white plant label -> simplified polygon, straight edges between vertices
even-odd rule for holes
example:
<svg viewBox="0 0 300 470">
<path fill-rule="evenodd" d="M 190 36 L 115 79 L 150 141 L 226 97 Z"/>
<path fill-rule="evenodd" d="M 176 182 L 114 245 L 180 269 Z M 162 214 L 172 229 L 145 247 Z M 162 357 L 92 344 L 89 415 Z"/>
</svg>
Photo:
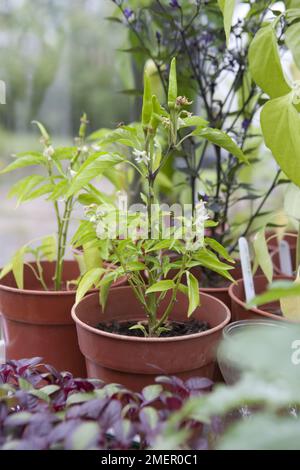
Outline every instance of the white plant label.
<svg viewBox="0 0 300 470">
<path fill-rule="evenodd" d="M 247 240 L 243 237 L 239 237 L 239 247 L 241 263 L 242 271 L 243 276 L 246 301 L 249 302 L 255 297 L 255 291 L 252 272 L 251 265 L 251 261 L 249 247 Z"/>
<path fill-rule="evenodd" d="M 279 255 L 280 269 L 282 273 L 288 276 L 292 276 L 293 274 L 292 262 L 290 248 L 288 242 L 285 240 L 281 240 L 279 244 Z"/>
</svg>

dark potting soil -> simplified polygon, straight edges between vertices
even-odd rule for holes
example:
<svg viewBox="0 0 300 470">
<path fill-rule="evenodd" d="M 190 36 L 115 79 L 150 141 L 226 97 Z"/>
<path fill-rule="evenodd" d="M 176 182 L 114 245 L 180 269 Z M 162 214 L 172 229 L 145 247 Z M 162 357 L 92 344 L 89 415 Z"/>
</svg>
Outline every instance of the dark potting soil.
<svg viewBox="0 0 300 470">
<path fill-rule="evenodd" d="M 187 322 L 178 322 L 172 321 L 167 324 L 168 331 L 162 332 L 160 336 L 162 338 L 172 337 L 185 336 L 202 332 L 209 330 L 212 327 L 206 322 L 193 319 Z M 126 322 L 116 322 L 114 321 L 109 323 L 102 322 L 97 325 L 96 328 L 103 331 L 120 335 L 124 336 L 139 337 L 143 338 L 144 336 L 143 332 L 139 329 L 130 330 L 131 327 L 135 326 L 137 322 L 130 321 Z"/>
</svg>

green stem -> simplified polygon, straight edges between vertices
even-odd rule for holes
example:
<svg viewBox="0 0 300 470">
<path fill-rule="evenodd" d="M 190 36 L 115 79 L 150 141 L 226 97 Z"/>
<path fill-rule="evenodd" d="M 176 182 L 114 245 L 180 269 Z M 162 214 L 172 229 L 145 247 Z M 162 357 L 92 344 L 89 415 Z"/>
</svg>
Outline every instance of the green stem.
<svg viewBox="0 0 300 470">
<path fill-rule="evenodd" d="M 187 262 L 186 255 L 184 255 L 182 261 L 182 265 L 179 273 L 176 274 L 177 280 L 173 289 L 173 293 L 172 294 L 171 299 L 164 313 L 160 319 L 156 324 L 152 330 L 150 336 L 156 335 L 155 334 L 160 327 L 164 325 L 172 311 L 177 298 L 178 289 L 181 281 L 182 276 L 185 270 L 185 267 Z"/>
</svg>

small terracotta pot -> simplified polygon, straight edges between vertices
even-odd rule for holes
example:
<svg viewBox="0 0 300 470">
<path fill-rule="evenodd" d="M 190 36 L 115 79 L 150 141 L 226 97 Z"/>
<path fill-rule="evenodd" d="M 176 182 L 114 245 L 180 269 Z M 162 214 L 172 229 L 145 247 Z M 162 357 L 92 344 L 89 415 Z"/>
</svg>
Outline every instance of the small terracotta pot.
<svg viewBox="0 0 300 470">
<path fill-rule="evenodd" d="M 44 362 L 52 365 L 60 371 L 64 370 L 72 372 L 76 377 L 86 377 L 85 361 L 79 350 L 75 325 L 71 316 L 71 309 L 75 301 L 76 290 L 52 291 L 55 263 L 45 262 L 41 263 L 46 284 L 50 290 L 44 291 L 28 265 L 24 267 L 24 289 L 18 289 L 12 273 L 5 276 L 0 282 L 0 311 L 2 318 L 6 360 L 35 357 L 42 357 Z M 67 281 L 76 280 L 79 275 L 79 269 L 76 261 L 64 261 L 63 278 L 64 285 Z M 36 263 L 31 263 L 34 267 Z"/>
<path fill-rule="evenodd" d="M 271 313 L 280 309 L 279 301 L 269 303 L 264 305 L 259 308 L 255 308 L 247 309 L 246 305 L 243 279 L 239 279 L 236 283 L 231 285 L 229 289 L 229 293 L 231 300 L 232 321 L 256 319 L 255 320 L 265 317 L 274 320 L 283 321 L 287 321 L 284 317 Z M 256 295 L 260 294 L 266 291 L 269 283 L 265 276 L 261 275 L 254 277 L 254 284 Z M 292 279 L 285 276 L 274 276 L 274 280 Z"/>
<path fill-rule="evenodd" d="M 85 357 L 89 377 L 101 379 L 108 383 L 120 383 L 134 390 L 140 390 L 145 386 L 152 383 L 156 375 L 175 375 L 185 379 L 195 376 L 213 377 L 216 365 L 215 358 L 217 345 L 222 335 L 222 329 L 230 320 L 230 311 L 222 302 L 206 294 L 201 296 L 201 306 L 194 312 L 194 318 L 209 322 L 211 329 L 204 332 L 181 337 L 167 338 L 146 338 L 123 336 L 102 331 L 96 328 L 97 322 L 105 320 L 109 322 L 134 321 L 138 322 L 145 319 L 145 314 L 140 304 L 133 294 L 131 287 L 120 287 L 110 291 L 107 307 L 105 313 L 100 310 L 98 294 L 92 294 L 83 299 L 79 304 L 72 309 L 72 315 L 77 325 L 77 330 L 80 349 Z M 171 320 L 185 321 L 188 305 L 187 297 L 180 293 L 171 316 Z M 170 298 L 168 294 L 160 306 L 160 314 L 165 309 Z"/>
<path fill-rule="evenodd" d="M 224 285 L 220 287 L 202 287 L 202 271 L 200 265 L 191 269 L 191 273 L 196 277 L 199 283 L 200 292 L 210 295 L 222 301 L 226 305 L 231 309 L 231 300 L 228 292 L 230 284 L 230 281 L 226 281 L 224 277 Z M 242 278 L 242 273 L 241 266 L 238 260 L 233 270 L 229 271 L 232 276 L 235 280 Z M 176 272 L 173 268 L 168 274 L 167 278 L 171 279 L 175 276 Z M 182 281 L 186 285 L 186 280 L 184 277 Z"/>
<path fill-rule="evenodd" d="M 220 287 L 206 287 L 202 288 L 201 285 L 201 274 L 199 274 L 199 276 L 196 275 L 197 279 L 198 277 L 199 282 L 200 291 L 207 294 L 212 296 L 220 300 L 226 305 L 230 308 L 231 308 L 231 300 L 229 294 L 230 281 L 229 281 L 226 286 L 226 280 L 224 277 L 224 286 Z M 232 276 L 236 281 L 238 279 L 242 276 L 242 272 L 240 263 L 238 262 L 236 267 L 233 270 L 229 271 Z"/>
</svg>

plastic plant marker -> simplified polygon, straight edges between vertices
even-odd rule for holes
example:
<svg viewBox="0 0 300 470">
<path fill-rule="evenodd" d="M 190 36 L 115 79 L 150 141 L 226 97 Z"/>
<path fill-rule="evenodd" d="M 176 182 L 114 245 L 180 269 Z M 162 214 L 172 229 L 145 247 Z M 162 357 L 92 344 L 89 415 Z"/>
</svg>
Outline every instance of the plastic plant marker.
<svg viewBox="0 0 300 470">
<path fill-rule="evenodd" d="M 241 263 L 245 291 L 246 299 L 247 303 L 251 301 L 255 296 L 255 291 L 252 273 L 251 266 L 251 262 L 248 241 L 243 237 L 239 237 L 239 248 Z"/>
<path fill-rule="evenodd" d="M 291 256 L 290 247 L 287 241 L 285 240 L 281 240 L 279 244 L 279 253 L 280 269 L 282 273 L 288 276 L 292 276 L 293 274 L 292 261 Z"/>
</svg>

